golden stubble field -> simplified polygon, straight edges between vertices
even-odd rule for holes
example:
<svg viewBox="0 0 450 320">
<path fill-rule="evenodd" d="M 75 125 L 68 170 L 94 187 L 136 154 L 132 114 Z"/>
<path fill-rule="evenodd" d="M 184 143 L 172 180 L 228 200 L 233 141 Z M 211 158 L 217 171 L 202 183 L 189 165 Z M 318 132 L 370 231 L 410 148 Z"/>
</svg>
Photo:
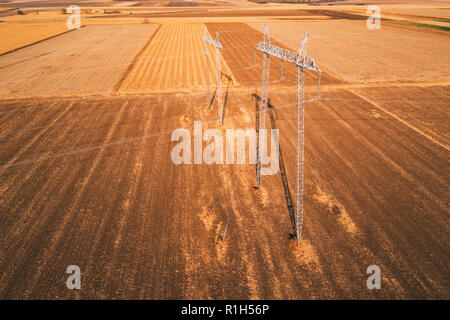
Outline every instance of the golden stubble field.
<svg viewBox="0 0 450 320">
<path fill-rule="evenodd" d="M 150 39 L 148 44 L 137 57 L 128 73 L 124 75 L 123 81 L 118 85 L 117 90 L 127 92 L 172 91 L 187 89 L 192 90 L 206 88 L 208 81 L 208 72 L 206 71 L 209 65 L 210 81 L 211 86 L 217 83 L 216 53 L 214 47 L 209 46 L 209 56 L 206 58 L 204 38 L 206 25 L 190 23 L 174 23 L 172 24 L 162 24 L 155 37 Z M 231 78 L 231 82 L 237 84 L 226 62 L 220 53 L 220 71 Z M 214 37 L 207 33 L 210 38 Z"/>
<path fill-rule="evenodd" d="M 157 29 L 157 25 L 147 24 L 118 25 L 101 25 L 87 26 L 20 50 L 2 57 L 0 64 L 0 95 L 23 97 L 41 95 L 71 95 L 105 93 L 111 92 L 114 85 L 118 82 L 142 47 Z"/>
<path fill-rule="evenodd" d="M 313 22 L 277 22 L 268 24 L 273 37 L 287 45 L 292 50 L 298 50 L 298 39 L 295 35 L 307 31 L 311 35 L 309 52 L 328 70 L 340 76 L 348 82 L 359 83 L 394 81 L 405 82 L 443 82 L 447 85 L 450 78 L 450 40 L 447 34 L 422 30 L 403 28 L 392 24 L 382 25 L 381 30 L 371 30 L 366 27 L 366 20 L 359 21 L 325 21 L 321 23 Z M 263 24 L 249 24 L 263 33 Z"/>
<path fill-rule="evenodd" d="M 369 33 L 363 22 L 344 18 L 313 21 L 286 21 L 280 16 L 263 16 L 271 9 L 254 6 L 224 20 L 213 21 L 201 7 L 183 16 L 167 17 L 145 23 L 117 23 L 90 25 L 0 57 L 0 143 L 2 154 L 0 161 L 0 294 L 1 298 L 236 299 L 448 299 L 449 232 L 448 207 L 448 161 L 449 153 L 448 108 L 450 96 L 447 49 L 448 35 L 439 31 L 389 24 Z M 260 24 L 248 20 L 249 16 L 268 21 L 274 45 L 295 49 L 305 31 L 310 33 L 309 53 L 323 69 L 322 98 L 316 98 L 317 75 L 306 73 L 305 157 L 305 221 L 301 247 L 289 237 L 293 230 L 289 199 L 295 199 L 296 152 L 295 69 L 285 65 L 285 79 L 280 80 L 280 62 L 273 58 L 271 62 L 270 106 L 266 127 L 280 129 L 280 171 L 275 175 L 263 177 L 262 190 L 256 191 L 255 165 L 176 165 L 171 161 L 172 131 L 181 127 L 193 131 L 194 121 L 202 121 L 204 129 L 242 129 L 255 128 L 261 119 L 259 103 L 262 55 L 254 56 L 254 45 L 263 39 Z M 204 25 L 211 36 L 220 31 L 224 111 L 224 125 L 219 124 L 214 63 L 215 56 L 210 57 L 212 105 L 209 109 L 206 94 L 206 60 L 203 41 Z M 66 268 L 73 263 L 82 269 L 82 290 L 73 291 L 66 289 Z M 382 269 L 382 290 L 371 291 L 366 288 L 367 266 L 375 264 Z M 295 19 L 321 14 L 301 6 Z"/>
<path fill-rule="evenodd" d="M 0 43 L 0 54 L 2 54 L 20 47 L 32 44 L 33 43 L 56 35 L 68 31 L 65 23 L 29 23 L 25 24 L 17 23 L 12 23 L 10 24 L 4 24 L 0 26 L 0 36 L 2 40 Z"/>
</svg>

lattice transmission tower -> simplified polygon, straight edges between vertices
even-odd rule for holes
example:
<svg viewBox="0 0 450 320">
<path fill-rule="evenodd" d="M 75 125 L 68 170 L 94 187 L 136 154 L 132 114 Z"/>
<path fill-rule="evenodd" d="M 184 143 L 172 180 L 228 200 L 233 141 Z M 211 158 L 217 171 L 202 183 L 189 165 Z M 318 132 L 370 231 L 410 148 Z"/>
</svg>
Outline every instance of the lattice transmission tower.
<svg viewBox="0 0 450 320">
<path fill-rule="evenodd" d="M 313 71 L 319 72 L 318 96 L 320 97 L 320 90 L 321 70 L 315 62 L 315 60 L 306 56 L 308 35 L 306 32 L 297 53 L 270 44 L 270 38 L 267 25 L 265 23 L 264 28 L 264 41 L 257 44 L 255 48 L 264 54 L 262 77 L 261 104 L 262 108 L 262 123 L 261 127 L 265 129 L 265 115 L 267 107 L 270 70 L 270 56 L 275 56 L 286 62 L 292 63 L 296 65 L 296 91 L 297 113 L 297 161 L 296 184 L 296 234 L 298 246 L 300 245 L 303 223 L 303 204 L 304 182 L 304 102 L 304 94 L 305 69 Z M 258 190 L 261 185 L 261 156 L 258 155 L 257 174 Z"/>
<path fill-rule="evenodd" d="M 220 58 L 220 54 L 219 49 L 222 49 L 223 47 L 220 41 L 218 40 L 219 36 L 219 32 L 216 32 L 216 39 L 210 38 L 207 29 L 205 25 L 205 35 L 203 38 L 205 42 L 206 65 L 207 81 L 207 101 L 208 109 L 211 107 L 212 103 L 210 100 L 210 81 L 209 58 L 209 45 L 213 45 L 215 47 L 216 57 L 217 84 L 217 101 L 219 109 L 219 117 L 222 124 L 223 122 L 223 105 L 221 97 L 221 85 Z"/>
</svg>

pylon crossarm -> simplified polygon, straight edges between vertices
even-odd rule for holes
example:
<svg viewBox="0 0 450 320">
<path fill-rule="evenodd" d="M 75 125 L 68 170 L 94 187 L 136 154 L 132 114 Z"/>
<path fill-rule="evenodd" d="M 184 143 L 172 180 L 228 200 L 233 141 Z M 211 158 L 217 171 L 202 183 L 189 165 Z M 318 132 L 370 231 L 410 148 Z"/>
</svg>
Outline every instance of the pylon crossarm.
<svg viewBox="0 0 450 320">
<path fill-rule="evenodd" d="M 272 45 L 266 42 L 260 42 L 254 47 L 258 50 L 264 53 L 275 56 L 279 58 L 288 62 L 296 64 L 298 66 L 314 71 L 321 71 L 317 64 L 316 64 L 314 59 L 304 56 L 303 56 L 298 53 Z"/>
<path fill-rule="evenodd" d="M 305 33 L 301 44 L 297 52 L 298 59 L 302 59 L 307 56 L 307 45 L 308 35 L 309 34 Z M 297 63 L 298 65 L 300 61 L 297 61 Z"/>
<path fill-rule="evenodd" d="M 203 40 L 217 48 L 222 49 L 223 49 L 223 47 L 220 41 L 211 38 L 206 35 L 203 38 Z"/>
</svg>

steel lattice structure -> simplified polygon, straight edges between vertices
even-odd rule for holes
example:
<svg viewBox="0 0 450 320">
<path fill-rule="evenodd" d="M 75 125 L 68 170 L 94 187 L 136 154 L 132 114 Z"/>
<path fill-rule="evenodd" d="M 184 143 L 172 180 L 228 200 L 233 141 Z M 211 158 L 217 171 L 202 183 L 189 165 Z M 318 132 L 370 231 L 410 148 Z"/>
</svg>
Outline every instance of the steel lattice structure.
<svg viewBox="0 0 450 320">
<path fill-rule="evenodd" d="M 260 129 L 266 129 L 266 112 L 268 100 L 268 95 L 270 72 L 270 54 L 264 54 L 263 60 L 262 79 L 261 107 L 262 115 L 262 119 Z M 260 190 L 262 177 L 261 174 L 262 163 L 261 162 L 261 157 L 260 153 L 257 157 L 257 186 L 258 190 Z M 270 39 L 267 27 L 265 24 L 264 43 L 268 43 L 270 46 Z M 257 44 L 256 49 L 260 51 Z M 262 141 L 259 138 L 258 141 Z"/>
<path fill-rule="evenodd" d="M 205 25 L 205 35 L 203 38 L 205 42 L 205 51 L 207 62 L 206 60 L 207 76 L 207 99 L 208 109 L 211 105 L 210 100 L 210 82 L 209 59 L 209 45 L 213 45 L 215 47 L 216 55 L 217 84 L 217 99 L 219 110 L 219 115 L 221 123 L 223 123 L 223 108 L 221 96 L 221 82 L 220 77 L 221 79 L 220 66 L 220 56 L 219 49 L 222 49 L 223 47 L 221 43 L 218 39 L 220 34 L 216 31 L 216 39 L 210 38 L 207 29 Z"/>
<path fill-rule="evenodd" d="M 265 129 L 265 116 L 267 105 L 270 70 L 270 56 L 274 56 L 288 62 L 296 65 L 296 75 L 297 83 L 296 90 L 297 112 L 297 164 L 296 181 L 297 185 L 296 194 L 296 233 L 298 246 L 300 244 L 303 225 L 303 204 L 304 182 L 304 115 L 305 111 L 304 106 L 304 94 L 305 69 L 313 71 L 319 72 L 319 80 L 318 95 L 320 98 L 320 89 L 321 71 L 314 59 L 307 57 L 306 53 L 307 47 L 308 34 L 306 32 L 297 53 L 273 45 L 271 44 L 267 24 L 264 27 L 264 41 L 258 43 L 254 48 L 264 53 L 262 76 L 262 91 L 261 95 L 262 117 L 262 123 L 261 127 Z M 261 185 L 261 156 L 258 155 L 257 174 L 258 190 Z M 283 69 L 281 69 L 281 78 L 284 78 Z"/>
</svg>

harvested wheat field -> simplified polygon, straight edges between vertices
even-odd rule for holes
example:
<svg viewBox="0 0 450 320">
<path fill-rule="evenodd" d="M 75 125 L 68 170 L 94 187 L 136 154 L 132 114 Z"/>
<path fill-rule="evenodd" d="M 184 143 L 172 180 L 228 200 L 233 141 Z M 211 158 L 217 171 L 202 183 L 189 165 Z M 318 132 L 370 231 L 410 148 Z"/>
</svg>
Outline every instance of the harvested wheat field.
<svg viewBox="0 0 450 320">
<path fill-rule="evenodd" d="M 157 25 L 134 25 L 88 26 L 64 34 L 54 38 L 9 54 L 2 57 L 0 64 L 0 94 L 6 96 L 28 96 L 43 95 L 100 93 L 111 92 L 135 56 L 157 28 Z"/>
<path fill-rule="evenodd" d="M 5 54 L 5 53 L 18 48 L 34 44 L 35 43 L 57 35 L 68 31 L 66 25 L 62 23 L 29 23 L 25 24 L 9 24 L 0 26 L 0 37 L 2 40 L 0 43 L 0 54 Z"/>
<path fill-rule="evenodd" d="M 450 39 L 446 33 L 419 30 L 391 24 L 383 25 L 381 29 L 375 32 L 365 27 L 366 21 L 332 21 L 319 23 L 309 22 L 287 22 L 269 23 L 269 28 L 273 37 L 294 50 L 298 49 L 299 41 L 295 35 L 303 33 L 307 31 L 311 37 L 309 51 L 323 67 L 349 81 L 355 82 L 408 81 L 444 81 L 448 83 L 450 76 Z M 250 24 L 257 29 L 263 31 L 263 24 Z M 356 63 L 358 68 L 353 67 Z"/>
<path fill-rule="evenodd" d="M 367 30 L 365 11 L 343 4 L 336 7 L 274 4 L 264 5 L 241 1 L 145 2 L 125 8 L 134 14 L 98 14 L 94 24 L 21 48 L 0 57 L 0 299 L 449 299 L 449 153 L 450 56 L 447 31 L 383 19 L 381 30 Z M 263 52 L 255 50 L 255 45 L 264 39 L 263 24 L 267 22 L 272 46 L 295 52 L 308 32 L 307 56 L 314 58 L 322 73 L 319 93 L 317 71 L 306 70 L 304 90 L 297 92 L 297 67 L 271 55 L 267 111 L 262 110 Z M 299 246 L 297 228 L 297 94 L 304 92 L 304 155 L 303 230 Z M 251 133 L 260 134 L 263 127 L 280 130 L 268 133 L 268 141 L 278 138 L 279 144 L 269 151 L 276 172 L 262 176 L 260 190 L 257 186 L 256 142 L 252 148 Z M 228 145 L 228 130 L 250 132 L 243 152 Z M 69 288 L 67 267 L 75 265 L 81 270 L 81 289 Z M 370 289 L 367 268 L 375 265 L 381 270 L 381 288 Z M 223 48 L 217 53 L 210 43 L 208 58 L 205 54 L 205 29 L 210 38 L 219 40 Z M 415 7 L 389 5 L 396 14 L 403 11 L 414 21 Z M 448 15 L 450 5 L 424 5 L 431 12 Z M 220 74 L 216 68 L 216 56 L 220 62 Z M 176 162 L 182 153 L 186 163 Z M 175 152 L 183 142 L 183 153 Z M 17 30 L 17 38 L 26 37 Z"/>
<path fill-rule="evenodd" d="M 203 40 L 205 33 L 205 28 L 203 24 L 164 24 L 152 38 L 151 37 L 146 45 L 135 59 L 130 70 L 126 73 L 116 89 L 125 92 L 143 92 L 188 89 L 196 89 L 205 88 L 208 82 L 208 75 L 207 68 L 209 68 L 211 85 L 217 83 L 217 77 L 213 76 L 217 74 L 216 63 L 216 53 L 213 47 L 209 48 L 209 57 L 206 57 L 205 50 L 205 44 Z M 227 64 L 220 55 L 219 60 L 222 67 L 220 71 L 231 77 L 231 73 Z"/>
</svg>

